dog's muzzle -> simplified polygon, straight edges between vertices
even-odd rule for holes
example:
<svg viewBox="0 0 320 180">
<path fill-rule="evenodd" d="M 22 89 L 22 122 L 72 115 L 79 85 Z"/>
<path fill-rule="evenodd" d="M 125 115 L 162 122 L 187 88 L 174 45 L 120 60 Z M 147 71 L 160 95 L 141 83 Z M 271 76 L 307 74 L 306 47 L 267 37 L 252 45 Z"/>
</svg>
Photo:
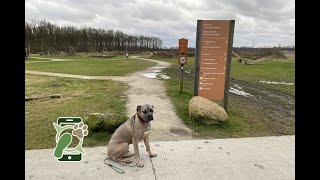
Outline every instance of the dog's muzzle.
<svg viewBox="0 0 320 180">
<path fill-rule="evenodd" d="M 148 113 L 147 115 L 147 119 L 149 122 L 153 120 L 153 114 L 152 113 Z"/>
</svg>

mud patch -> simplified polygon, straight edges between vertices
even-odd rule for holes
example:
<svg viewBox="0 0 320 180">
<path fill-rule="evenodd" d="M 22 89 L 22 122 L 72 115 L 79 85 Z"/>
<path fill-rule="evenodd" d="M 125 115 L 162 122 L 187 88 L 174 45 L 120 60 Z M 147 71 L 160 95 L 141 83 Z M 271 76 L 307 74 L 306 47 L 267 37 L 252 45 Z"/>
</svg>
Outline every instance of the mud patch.
<svg viewBox="0 0 320 180">
<path fill-rule="evenodd" d="M 186 135 L 190 135 L 190 134 L 187 130 L 180 128 L 170 128 L 170 132 L 174 134 L 176 134 L 182 136 Z"/>
<path fill-rule="evenodd" d="M 230 86 L 234 87 L 236 86 L 241 86 L 243 91 L 244 90 L 255 96 L 253 97 L 236 96 L 244 104 L 249 104 L 255 107 L 254 110 L 260 112 L 261 112 L 261 116 L 265 117 L 265 119 L 260 119 L 261 123 L 265 123 L 269 128 L 271 134 L 280 135 L 288 135 L 295 134 L 295 96 L 290 94 L 257 85 L 257 84 L 235 79 L 231 78 Z"/>
</svg>

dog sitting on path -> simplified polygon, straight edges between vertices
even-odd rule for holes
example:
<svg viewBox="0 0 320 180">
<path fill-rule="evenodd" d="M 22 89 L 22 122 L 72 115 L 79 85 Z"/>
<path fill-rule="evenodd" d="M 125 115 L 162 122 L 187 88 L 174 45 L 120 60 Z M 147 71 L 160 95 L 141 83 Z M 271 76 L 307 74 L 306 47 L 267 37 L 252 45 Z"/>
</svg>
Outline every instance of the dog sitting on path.
<svg viewBox="0 0 320 180">
<path fill-rule="evenodd" d="M 151 127 L 150 123 L 153 119 L 153 114 L 154 106 L 147 104 L 137 106 L 137 112 L 134 116 L 118 127 L 112 136 L 109 142 L 107 150 L 107 154 L 109 158 L 116 162 L 130 163 L 133 161 L 130 159 L 122 159 L 125 158 L 130 157 L 134 155 L 135 160 L 138 167 L 143 167 L 144 163 L 140 156 L 139 152 L 138 143 L 142 140 L 144 140 L 145 145 L 150 157 L 155 157 L 158 155 L 151 152 L 149 141 L 149 136 Z M 134 154 L 129 154 L 129 145 L 133 143 Z"/>
</svg>

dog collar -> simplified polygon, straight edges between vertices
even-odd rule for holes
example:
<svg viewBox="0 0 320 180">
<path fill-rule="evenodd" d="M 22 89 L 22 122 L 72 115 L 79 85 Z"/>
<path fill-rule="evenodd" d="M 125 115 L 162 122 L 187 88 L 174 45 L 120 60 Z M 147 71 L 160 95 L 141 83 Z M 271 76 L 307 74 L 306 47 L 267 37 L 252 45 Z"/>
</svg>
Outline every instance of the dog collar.
<svg viewBox="0 0 320 180">
<path fill-rule="evenodd" d="M 142 124 L 143 122 L 144 124 L 144 122 L 141 117 L 140 117 L 138 113 L 137 114 L 138 118 Z"/>
</svg>

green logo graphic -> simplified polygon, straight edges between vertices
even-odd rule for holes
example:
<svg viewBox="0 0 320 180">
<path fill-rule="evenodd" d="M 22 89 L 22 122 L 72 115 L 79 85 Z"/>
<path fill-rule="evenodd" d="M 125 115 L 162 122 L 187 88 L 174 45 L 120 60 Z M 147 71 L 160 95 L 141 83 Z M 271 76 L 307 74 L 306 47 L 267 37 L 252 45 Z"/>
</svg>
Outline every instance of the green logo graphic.
<svg viewBox="0 0 320 180">
<path fill-rule="evenodd" d="M 53 153 L 54 157 L 58 159 L 60 161 L 81 161 L 82 157 L 82 153 L 83 154 L 85 155 L 85 151 L 82 147 L 83 142 L 83 138 L 88 135 L 88 129 L 87 131 L 88 126 L 83 123 L 81 118 L 79 117 L 60 117 L 57 119 L 57 123 L 53 123 L 53 125 L 57 133 L 55 138 L 56 142 L 56 146 Z M 68 147 L 72 145 L 73 138 L 72 140 L 73 136 L 77 138 L 78 144 L 74 147 L 72 148 Z"/>
</svg>

